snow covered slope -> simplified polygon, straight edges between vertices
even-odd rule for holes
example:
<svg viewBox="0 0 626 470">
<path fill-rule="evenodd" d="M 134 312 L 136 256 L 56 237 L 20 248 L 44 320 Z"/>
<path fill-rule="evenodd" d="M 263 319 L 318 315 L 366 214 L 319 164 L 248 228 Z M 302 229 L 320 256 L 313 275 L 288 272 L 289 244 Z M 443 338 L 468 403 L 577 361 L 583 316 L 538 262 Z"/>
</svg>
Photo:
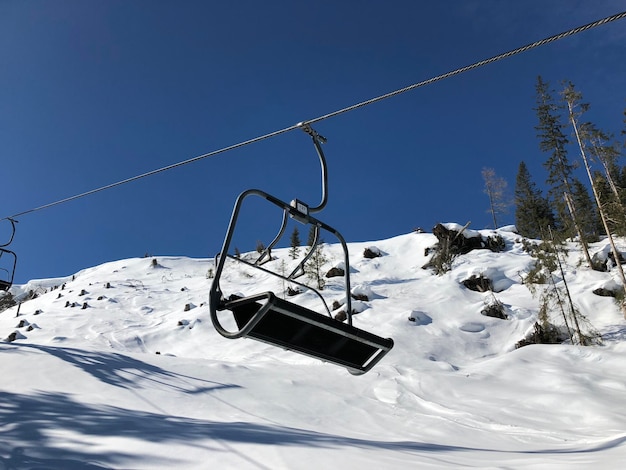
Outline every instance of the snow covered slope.
<svg viewBox="0 0 626 470">
<path fill-rule="evenodd" d="M 86 269 L 69 278 L 39 280 L 11 289 L 17 297 L 32 290 L 41 294 L 28 302 L 0 313 L 0 428 L 0 468 L 118 469 L 205 468 L 265 469 L 354 468 L 525 468 L 546 469 L 621 468 L 626 456 L 626 327 L 613 299 L 594 295 L 591 290 L 612 284 L 612 274 L 595 272 L 579 266 L 577 251 L 570 251 L 566 274 L 577 306 L 604 336 L 604 346 L 534 345 L 515 350 L 515 344 L 533 328 L 539 303 L 521 283 L 521 275 L 532 263 L 515 233 L 501 230 L 507 248 L 501 254 L 479 249 L 456 259 L 451 271 L 439 277 L 421 267 L 430 259 L 425 250 L 437 242 L 433 234 L 408 234 L 376 242 L 350 244 L 353 291 L 368 293 L 368 300 L 356 302 L 355 326 L 395 340 L 395 347 L 370 373 L 356 378 L 340 368 L 247 339 L 227 340 L 212 328 L 207 303 L 213 260 L 166 257 L 127 259 Z M 221 285 L 230 292 L 284 291 L 280 282 L 262 272 L 239 266 L 226 273 Z M 460 282 L 479 273 L 491 278 L 498 293 L 469 291 Z M 480 312 L 494 296 L 506 306 L 507 320 L 484 316 Z M 329 303 L 343 298 L 342 278 L 331 278 L 323 293 Z M 283 248 L 268 265 L 278 270 L 295 266 Z M 325 246 L 329 269 L 341 261 L 339 246 Z M 362 254 L 368 246 L 378 249 L 383 256 L 367 260 Z M 298 301 L 313 308 L 315 297 L 301 293 Z M 606 242 L 595 244 L 594 251 L 603 252 Z"/>
</svg>

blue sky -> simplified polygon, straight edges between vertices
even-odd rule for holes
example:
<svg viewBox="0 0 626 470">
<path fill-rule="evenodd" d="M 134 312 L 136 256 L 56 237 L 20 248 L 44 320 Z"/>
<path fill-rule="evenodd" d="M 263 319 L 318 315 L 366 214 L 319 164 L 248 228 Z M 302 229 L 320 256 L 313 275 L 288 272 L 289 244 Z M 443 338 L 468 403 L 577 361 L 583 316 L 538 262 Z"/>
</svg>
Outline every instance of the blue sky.
<svg viewBox="0 0 626 470">
<path fill-rule="evenodd" d="M 391 1 L 254 2 L 158 1 L 0 0 L 0 92 L 1 218 L 296 124 L 623 10 L 624 1 Z M 626 105 L 626 20 L 622 20 L 314 125 L 328 140 L 325 149 L 330 171 L 329 204 L 318 217 L 339 230 L 348 241 L 376 240 L 406 233 L 419 226 L 429 230 L 436 222 L 472 222 L 472 229 L 487 228 L 491 221 L 481 175 L 482 167 L 492 167 L 513 186 L 519 161 L 525 160 L 538 185 L 546 179 L 535 133 L 534 90 L 537 74 L 556 86 L 563 79 L 572 80 L 592 106 L 588 116 L 602 128 L 619 134 Z M 255 186 L 288 201 L 295 197 L 315 205 L 320 199 L 318 159 L 307 135 L 296 131 L 20 218 L 13 248 L 19 256 L 16 281 L 68 275 L 97 263 L 146 254 L 208 257 L 219 251 L 236 195 Z M 238 234 L 237 245 L 242 252 L 273 236 L 281 215 L 252 206 Z M 513 223 L 513 212 L 502 223 Z"/>
</svg>

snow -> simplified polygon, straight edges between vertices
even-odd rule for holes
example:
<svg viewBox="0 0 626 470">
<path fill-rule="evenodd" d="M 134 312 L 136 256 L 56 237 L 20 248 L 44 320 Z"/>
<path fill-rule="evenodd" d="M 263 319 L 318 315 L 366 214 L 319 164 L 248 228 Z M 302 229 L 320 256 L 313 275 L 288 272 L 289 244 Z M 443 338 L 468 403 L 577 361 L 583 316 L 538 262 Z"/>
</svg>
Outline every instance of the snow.
<svg viewBox="0 0 626 470">
<path fill-rule="evenodd" d="M 368 297 L 356 302 L 355 326 L 395 340 L 394 349 L 365 376 L 354 377 L 341 368 L 247 339 L 227 340 L 216 333 L 209 317 L 208 294 L 214 260 L 165 257 L 119 260 L 83 270 L 68 278 L 36 280 L 10 290 L 19 297 L 32 290 L 42 294 L 23 304 L 0 313 L 0 339 L 17 332 L 17 340 L 0 342 L 0 468 L 118 469 L 203 468 L 243 469 L 376 468 L 391 469 L 514 468 L 537 469 L 621 468 L 626 455 L 626 326 L 613 299 L 591 294 L 594 287 L 615 285 L 615 273 L 592 272 L 580 264 L 580 254 L 572 244 L 564 269 L 577 306 L 604 336 L 603 346 L 536 345 L 515 349 L 515 343 L 532 330 L 539 303 L 521 283 L 521 276 L 533 261 L 521 248 L 520 237 L 509 227 L 497 231 L 507 242 L 502 254 L 479 249 L 455 259 L 452 270 L 439 277 L 421 267 L 429 260 L 424 250 L 437 242 L 431 233 L 413 233 L 374 242 L 382 257 L 367 259 L 361 255 L 373 242 L 349 244 L 353 293 Z M 281 282 L 253 268 L 236 267 L 226 273 L 221 283 L 228 292 L 282 291 Z M 477 293 L 464 288 L 460 281 L 479 274 L 492 278 L 496 292 Z M 494 296 L 506 306 L 508 321 L 487 317 L 479 313 Z M 344 297 L 343 278 L 331 278 L 322 292 L 329 304 Z M 274 259 L 263 267 L 295 266 L 286 249 L 274 249 Z M 342 247 L 326 244 L 328 268 L 338 265 Z M 315 309 L 316 295 L 298 295 L 304 305 Z M 603 252 L 606 241 L 592 247 Z"/>
</svg>

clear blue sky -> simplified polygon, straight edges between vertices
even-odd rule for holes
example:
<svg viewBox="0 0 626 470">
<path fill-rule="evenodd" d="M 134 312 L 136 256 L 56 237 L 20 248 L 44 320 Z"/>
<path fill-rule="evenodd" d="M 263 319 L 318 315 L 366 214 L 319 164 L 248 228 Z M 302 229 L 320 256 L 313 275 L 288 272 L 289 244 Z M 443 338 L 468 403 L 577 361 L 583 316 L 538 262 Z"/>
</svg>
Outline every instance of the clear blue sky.
<svg viewBox="0 0 626 470">
<path fill-rule="evenodd" d="M 166 1 L 0 0 L 0 217 L 4 217 L 296 124 L 626 9 L 623 1 L 528 0 L 432 1 L 240 1 L 236 2 Z M 350 241 L 376 240 L 406 233 L 419 226 L 429 229 L 437 222 L 472 222 L 472 229 L 486 228 L 491 223 L 481 175 L 482 167 L 492 167 L 513 186 L 518 163 L 525 159 L 538 185 L 546 179 L 535 133 L 534 88 L 537 74 L 556 86 L 561 79 L 571 79 L 593 106 L 588 116 L 607 131 L 620 132 L 626 100 L 626 20 L 622 20 L 506 60 L 319 123 L 314 127 L 329 140 L 325 147 L 330 173 L 329 207 L 318 217 L 338 229 Z M 85 198 L 21 217 L 13 248 L 19 257 L 16 281 L 66 275 L 103 262 L 146 254 L 209 257 L 219 251 L 235 198 L 243 190 L 256 186 L 287 200 L 297 197 L 315 205 L 319 199 L 318 161 L 308 137 L 297 131 Z M 253 249 L 257 240 L 270 240 L 280 221 L 280 214 L 253 209 L 241 230 L 240 251 Z M 512 212 L 503 223 L 513 223 Z"/>
</svg>

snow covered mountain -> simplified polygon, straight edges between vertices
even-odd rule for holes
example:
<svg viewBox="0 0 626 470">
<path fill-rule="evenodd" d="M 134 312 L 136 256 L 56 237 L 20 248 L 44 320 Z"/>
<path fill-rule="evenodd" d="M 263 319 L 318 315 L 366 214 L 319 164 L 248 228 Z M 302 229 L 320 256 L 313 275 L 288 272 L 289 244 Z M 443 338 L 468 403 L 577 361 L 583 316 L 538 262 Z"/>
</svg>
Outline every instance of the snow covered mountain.
<svg viewBox="0 0 626 470">
<path fill-rule="evenodd" d="M 538 312 L 538 300 L 520 280 L 533 263 L 516 233 L 504 228 L 496 233 L 505 241 L 505 251 L 476 250 L 455 259 L 451 270 L 440 276 L 425 268 L 437 239 L 430 233 L 413 233 L 375 242 L 350 244 L 352 289 L 368 297 L 356 302 L 355 326 L 395 340 L 394 349 L 366 375 L 355 377 L 338 367 L 247 339 L 227 340 L 216 333 L 209 318 L 208 293 L 214 261 L 165 256 L 119 260 L 83 270 L 67 278 L 36 280 L 10 290 L 18 299 L 33 291 L 37 298 L 0 312 L 0 455 L 0 469 L 140 469 L 176 468 L 297 469 L 336 467 L 351 469 L 533 468 L 537 469 L 622 468 L 626 457 L 626 325 L 613 299 L 593 294 L 594 289 L 613 285 L 613 274 L 593 271 L 581 265 L 579 253 L 572 244 L 565 266 L 567 282 L 578 308 L 603 335 L 603 346 L 533 345 L 517 349 L 514 345 L 532 331 Z M 233 292 L 284 291 L 280 280 L 241 265 L 227 272 L 221 283 Z M 464 286 L 463 281 L 480 274 L 492 280 L 494 292 L 475 292 Z M 272 251 L 275 259 L 268 264 L 277 270 L 296 266 L 286 248 Z M 342 298 L 341 277 L 328 279 L 323 294 L 329 303 Z M 489 317 L 481 313 L 495 299 L 503 304 L 507 319 Z M 324 246 L 329 269 L 341 261 L 339 246 Z M 606 241 L 593 245 L 594 252 L 606 254 Z M 381 257 L 364 258 L 364 249 L 373 248 Z M 306 305 L 314 300 L 302 293 L 298 301 Z"/>
</svg>

